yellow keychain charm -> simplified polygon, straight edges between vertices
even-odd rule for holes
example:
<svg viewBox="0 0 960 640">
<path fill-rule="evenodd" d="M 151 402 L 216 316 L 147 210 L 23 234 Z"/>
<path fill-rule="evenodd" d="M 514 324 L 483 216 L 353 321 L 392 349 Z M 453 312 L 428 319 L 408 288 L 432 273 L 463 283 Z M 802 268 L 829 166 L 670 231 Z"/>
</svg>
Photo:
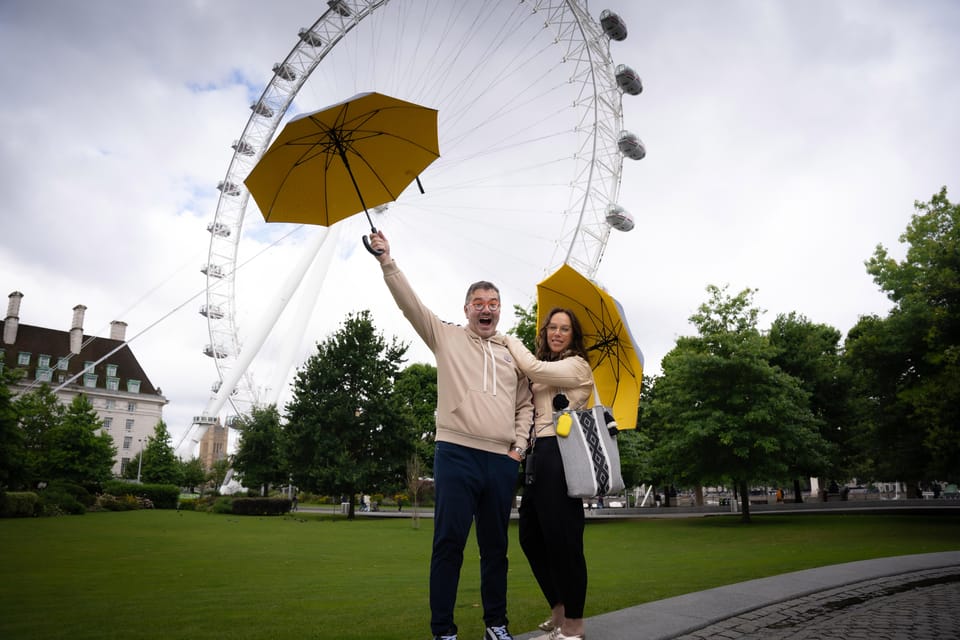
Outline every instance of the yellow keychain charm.
<svg viewBox="0 0 960 640">
<path fill-rule="evenodd" d="M 569 413 L 563 413 L 557 418 L 556 431 L 558 436 L 563 437 L 567 437 L 570 432 L 572 424 L 572 419 Z"/>
</svg>

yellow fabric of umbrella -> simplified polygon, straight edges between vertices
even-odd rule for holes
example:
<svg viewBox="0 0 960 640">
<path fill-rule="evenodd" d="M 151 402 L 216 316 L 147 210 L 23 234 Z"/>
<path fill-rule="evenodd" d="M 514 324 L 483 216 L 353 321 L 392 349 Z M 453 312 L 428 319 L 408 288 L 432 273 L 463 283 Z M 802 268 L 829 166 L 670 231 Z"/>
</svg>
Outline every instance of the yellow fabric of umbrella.
<svg viewBox="0 0 960 640">
<path fill-rule="evenodd" d="M 436 110 L 370 91 L 318 111 L 298 116 L 288 122 L 244 181 L 266 221 L 314 224 L 328 226 L 362 211 L 395 200 L 439 155 Z"/>
<path fill-rule="evenodd" d="M 568 309 L 574 313 L 581 324 L 593 371 L 595 383 L 602 404 L 611 408 L 620 430 L 635 429 L 642 381 L 643 355 L 632 336 L 621 305 L 605 290 L 581 274 L 567 263 L 537 285 L 538 328 L 542 325 L 550 311 L 556 307 Z"/>
</svg>

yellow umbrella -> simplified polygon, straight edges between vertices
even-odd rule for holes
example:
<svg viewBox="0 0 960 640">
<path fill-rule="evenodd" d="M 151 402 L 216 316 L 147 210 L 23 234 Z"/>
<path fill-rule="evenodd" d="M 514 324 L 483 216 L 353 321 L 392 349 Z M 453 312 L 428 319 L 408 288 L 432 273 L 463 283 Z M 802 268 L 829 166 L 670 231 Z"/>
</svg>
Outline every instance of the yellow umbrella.
<svg viewBox="0 0 960 640">
<path fill-rule="evenodd" d="M 287 123 L 244 181 L 267 222 L 291 222 L 328 226 L 362 211 L 366 213 L 372 232 L 376 231 L 367 209 L 396 200 L 402 191 L 439 156 L 436 110 L 370 91 L 318 111 L 298 116 Z"/>
<path fill-rule="evenodd" d="M 631 334 L 621 306 L 609 293 L 565 263 L 555 272 L 537 285 L 538 328 L 542 325 L 551 309 L 558 307 L 574 312 L 582 327 L 601 404 L 611 408 L 620 430 L 636 428 L 636 423 L 642 378 L 643 356 Z"/>
</svg>

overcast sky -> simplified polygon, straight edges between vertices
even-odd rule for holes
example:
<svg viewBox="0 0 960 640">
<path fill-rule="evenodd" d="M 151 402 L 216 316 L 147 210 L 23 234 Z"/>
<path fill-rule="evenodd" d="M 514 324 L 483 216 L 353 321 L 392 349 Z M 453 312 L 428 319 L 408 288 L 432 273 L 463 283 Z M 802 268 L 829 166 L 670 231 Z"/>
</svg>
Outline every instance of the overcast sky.
<svg viewBox="0 0 960 640">
<path fill-rule="evenodd" d="M 613 8 L 627 22 L 629 38 L 610 45 L 614 61 L 632 66 L 644 80 L 644 94 L 623 99 L 624 126 L 645 141 L 647 159 L 624 162 L 619 202 L 634 215 L 636 229 L 612 234 L 596 279 L 621 301 L 651 375 L 679 336 L 694 333 L 688 318 L 706 298 L 707 284 L 756 289 L 764 329 L 779 314 L 794 311 L 846 333 L 862 314 L 885 314 L 890 305 L 863 268 L 878 243 L 902 257 L 899 241 L 918 200 L 926 201 L 945 184 L 952 202 L 960 198 L 960 90 L 956 72 L 960 53 L 960 3 L 950 0 L 742 1 L 620 2 L 590 3 L 591 14 Z M 169 402 L 163 414 L 175 439 L 206 406 L 216 373 L 202 350 L 208 339 L 201 306 L 209 237 L 222 179 L 250 113 L 249 107 L 272 77 L 271 67 L 295 46 L 297 30 L 318 20 L 325 3 L 302 1 L 0 0 L 0 67 L 2 136 L 0 140 L 0 290 L 24 292 L 21 323 L 68 330 L 74 304 L 87 305 L 85 333 L 108 337 L 110 320 L 125 320 L 132 350 Z M 513 326 L 512 304 L 529 305 L 545 268 L 539 246 L 560 235 L 552 228 L 531 232 L 498 217 L 505 206 L 491 195 L 489 208 L 434 214 L 382 217 L 397 259 L 424 300 L 444 319 L 461 322 L 464 288 L 475 279 L 496 279 L 507 305 L 500 328 Z M 432 362 L 432 357 L 391 304 L 374 260 L 357 247 L 366 222 L 351 219 L 345 226 L 319 298 L 294 309 L 314 312 L 303 339 L 278 330 L 251 369 L 261 385 L 275 388 L 288 373 L 270 354 L 291 349 L 298 367 L 350 312 L 371 309 L 377 329 L 410 343 L 410 362 Z M 315 229 L 263 224 L 252 205 L 247 213 L 244 265 L 237 278 L 239 319 L 243 340 Z M 316 108 L 370 87 L 360 73 L 351 90 L 334 99 L 318 78 L 293 107 Z M 511 199 L 518 209 L 551 208 L 550 189 L 532 184 Z M 546 95 L 514 118 L 520 127 L 533 127 L 554 109 Z M 426 53 L 401 62 L 389 75 L 402 83 L 403 72 L 438 64 Z M 423 175 L 427 192 L 443 190 L 443 174 L 463 167 L 450 162 Z M 359 36 L 338 46 L 342 56 L 362 57 L 371 50 Z M 490 56 L 520 58 L 525 44 L 506 40 Z M 504 24 L 476 26 L 479 41 L 506 32 Z M 313 76 L 335 76 L 333 59 Z M 470 205 L 477 195 L 465 188 L 455 194 Z M 532 80 L 551 71 L 527 68 Z M 465 44 L 465 59 L 478 50 Z M 423 38 L 410 30 L 399 38 Z"/>
</svg>

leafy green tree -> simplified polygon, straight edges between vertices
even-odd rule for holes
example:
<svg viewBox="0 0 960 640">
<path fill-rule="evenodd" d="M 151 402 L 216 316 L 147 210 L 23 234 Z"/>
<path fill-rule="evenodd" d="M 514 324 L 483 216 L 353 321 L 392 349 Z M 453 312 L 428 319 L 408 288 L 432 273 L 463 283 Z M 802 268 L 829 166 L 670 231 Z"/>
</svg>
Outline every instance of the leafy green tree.
<svg viewBox="0 0 960 640">
<path fill-rule="evenodd" d="M 749 486 L 787 477 L 799 458 L 810 464 L 822 457 L 826 445 L 818 433 L 818 423 L 810 410 L 808 396 L 796 379 L 770 364 L 772 350 L 767 340 L 756 327 L 759 310 L 752 305 L 753 290 L 747 289 L 732 297 L 724 290 L 712 285 L 707 288 L 711 298 L 690 319 L 700 333 L 695 337 L 680 337 L 676 347 L 662 360 L 662 373 L 649 407 L 657 426 L 656 452 L 673 478 L 686 484 L 735 484 L 740 492 L 743 522 L 749 522 Z"/>
<path fill-rule="evenodd" d="M 0 491 L 7 489 L 18 489 L 23 487 L 27 480 L 24 460 L 25 452 L 25 444 L 10 386 L 14 381 L 14 374 L 0 368 Z"/>
<path fill-rule="evenodd" d="M 211 486 L 214 491 L 218 491 L 223 484 L 229 471 L 232 467 L 232 457 L 225 457 L 214 462 L 206 477 L 206 481 Z"/>
<path fill-rule="evenodd" d="M 413 451 L 411 414 L 393 388 L 408 347 L 395 338 L 388 342 L 374 327 L 369 310 L 357 314 L 349 314 L 340 328 L 330 337 L 317 345 L 317 350 L 298 371 L 294 382 L 293 397 L 286 407 L 284 451 L 296 484 L 311 491 L 348 496 L 351 505 L 349 517 L 353 517 L 353 496 L 358 491 L 383 492 L 404 485 L 406 460 Z"/>
<path fill-rule="evenodd" d="M 180 474 L 182 486 L 188 489 L 192 492 L 199 486 L 203 493 L 203 486 L 207 479 L 207 475 L 199 458 L 194 457 L 186 461 L 179 461 L 180 467 Z"/>
<path fill-rule="evenodd" d="M 656 474 L 653 460 L 651 456 L 652 444 L 651 430 L 649 420 L 645 419 L 646 413 L 645 408 L 649 402 L 654 378 L 644 375 L 641 381 L 641 390 L 636 429 L 621 431 L 617 436 L 621 465 L 621 472 L 626 487 L 634 487 L 652 480 Z"/>
<path fill-rule="evenodd" d="M 48 480 L 65 480 L 87 487 L 95 486 L 112 478 L 113 461 L 116 451 L 111 437 L 102 430 L 102 423 L 86 395 L 80 394 L 74 398 L 64 413 L 62 421 L 49 430 L 44 438 L 45 458 L 44 469 Z"/>
<path fill-rule="evenodd" d="M 49 459 L 49 435 L 54 428 L 61 424 L 65 413 L 65 408 L 47 384 L 42 384 L 38 389 L 18 396 L 13 402 L 19 419 L 24 441 L 24 463 L 27 484 L 31 486 L 42 480 L 49 481 L 50 475 L 48 467 Z"/>
<path fill-rule="evenodd" d="M 868 272 L 895 305 L 886 318 L 864 317 L 849 333 L 846 346 L 847 358 L 856 377 L 860 415 L 866 433 L 863 441 L 877 477 L 905 480 L 914 496 L 924 480 L 960 481 L 960 205 L 950 204 L 945 187 L 927 203 L 915 202 L 916 211 L 899 241 L 907 245 L 906 258 L 897 262 L 880 244 L 866 264 Z"/>
<path fill-rule="evenodd" d="M 394 391 L 401 405 L 409 411 L 412 422 L 412 434 L 413 442 L 419 461 L 419 472 L 425 476 L 431 476 L 434 452 L 437 398 L 437 368 L 431 364 L 415 363 L 402 370 L 397 377 L 394 387 Z"/>
<path fill-rule="evenodd" d="M 532 352 L 536 352 L 537 335 L 539 328 L 537 325 L 537 301 L 532 301 L 527 309 L 518 304 L 513 307 L 517 322 L 515 326 L 507 330 L 507 333 L 516 337 L 523 342 L 526 347 Z"/>
<path fill-rule="evenodd" d="M 283 457 L 281 444 L 282 432 L 279 413 L 275 404 L 264 407 L 254 407 L 248 415 L 240 416 L 233 425 L 241 434 L 240 442 L 233 461 L 234 467 L 244 485 L 251 488 L 258 487 L 262 495 L 266 495 L 271 484 L 280 484 L 286 482 L 288 475 Z"/>
<path fill-rule="evenodd" d="M 798 379 L 802 388 L 809 394 L 811 410 L 820 422 L 820 435 L 830 444 L 828 466 L 820 469 L 804 467 L 800 462 L 792 471 L 795 502 L 802 502 L 801 478 L 826 474 L 829 478 L 841 480 L 851 477 L 859 451 L 856 442 L 850 410 L 850 380 L 843 363 L 840 346 L 841 331 L 827 325 L 814 323 L 802 315 L 793 312 L 779 315 L 773 323 L 768 335 L 773 352 L 770 362 Z"/>
<path fill-rule="evenodd" d="M 145 483 L 181 485 L 180 465 L 173 448 L 171 436 L 165 424 L 162 420 L 155 425 L 154 434 L 147 439 L 146 446 L 142 449 L 141 481 Z"/>
</svg>

